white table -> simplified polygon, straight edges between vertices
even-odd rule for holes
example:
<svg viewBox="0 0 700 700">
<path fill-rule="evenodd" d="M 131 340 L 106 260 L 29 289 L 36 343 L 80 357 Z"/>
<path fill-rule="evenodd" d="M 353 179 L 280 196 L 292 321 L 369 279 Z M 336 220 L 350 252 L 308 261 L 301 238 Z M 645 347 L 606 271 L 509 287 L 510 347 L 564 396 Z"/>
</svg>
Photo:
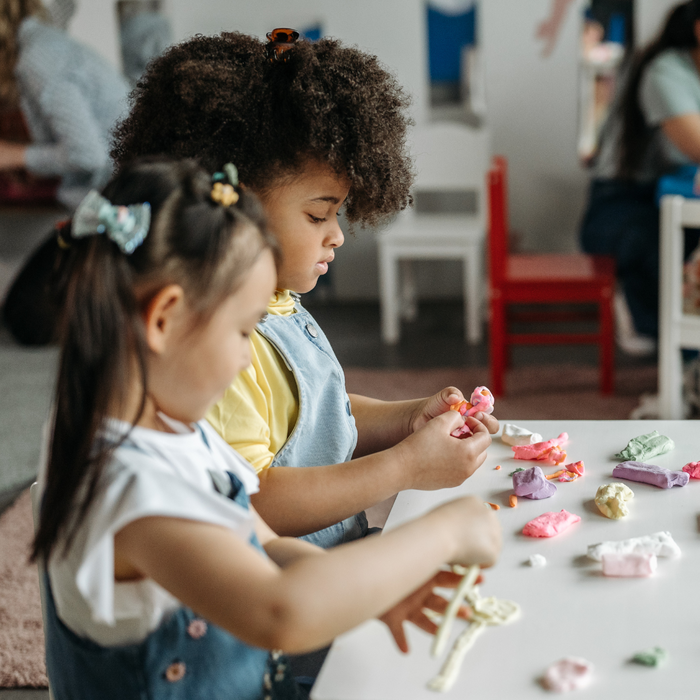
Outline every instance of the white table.
<svg viewBox="0 0 700 700">
<path fill-rule="evenodd" d="M 581 656 L 595 665 L 594 684 L 578 693 L 597 700 L 663 698 L 676 700 L 699 697 L 700 675 L 700 481 L 691 480 L 686 487 L 668 490 L 626 481 L 635 494 L 628 517 L 615 522 L 600 515 L 593 501 L 598 485 L 615 481 L 610 474 L 618 461 L 613 457 L 630 439 L 655 429 L 675 440 L 676 449 L 649 462 L 678 471 L 688 462 L 700 460 L 700 423 L 692 421 L 513 421 L 550 439 L 568 431 L 567 462 L 584 460 L 586 476 L 568 484 L 554 481 L 559 491 L 551 498 L 538 501 L 521 498 L 515 510 L 507 506 L 513 483 L 508 475 L 515 467 L 536 464 L 513 460 L 511 449 L 495 437 L 484 465 L 460 487 L 433 492 L 410 491 L 399 494 L 386 525 L 389 530 L 458 495 L 473 493 L 500 506 L 504 545 L 498 565 L 485 573 L 482 595 L 514 600 L 522 606 L 522 618 L 509 626 L 487 629 L 467 654 L 459 678 L 450 692 L 438 694 L 425 687 L 444 661 L 429 657 L 430 636 L 407 623 L 411 653 L 402 656 L 382 624 L 373 620 L 336 639 L 312 693 L 313 700 L 437 700 L 441 697 L 487 700 L 540 698 L 549 694 L 537 680 L 550 664 L 565 656 Z M 659 558 L 658 571 L 648 579 L 620 579 L 603 577 L 600 564 L 585 557 L 588 544 L 649 534 L 662 530 L 670 531 L 684 554 L 680 559 Z M 521 535 L 524 524 L 541 513 L 563 509 L 581 516 L 582 521 L 555 538 L 535 539 Z M 657 645 L 670 654 L 667 665 L 654 669 L 628 662 L 633 653 Z M 538 570 L 524 564 L 534 552 L 546 556 L 548 565 Z M 465 625 L 457 622 L 450 644 Z M 544 467 L 546 475 L 556 468 Z"/>
</svg>

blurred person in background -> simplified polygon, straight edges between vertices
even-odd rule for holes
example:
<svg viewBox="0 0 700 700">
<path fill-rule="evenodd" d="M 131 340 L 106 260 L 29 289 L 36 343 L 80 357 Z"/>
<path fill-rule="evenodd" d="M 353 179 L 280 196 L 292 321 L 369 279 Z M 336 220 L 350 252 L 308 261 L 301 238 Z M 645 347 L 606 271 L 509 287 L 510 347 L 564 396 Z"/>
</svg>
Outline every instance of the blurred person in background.
<svg viewBox="0 0 700 700">
<path fill-rule="evenodd" d="M 616 298 L 618 344 L 629 353 L 640 355 L 654 353 L 658 331 L 659 267 L 659 208 L 656 195 L 658 179 L 684 165 L 700 163 L 700 0 L 692 0 L 674 7 L 656 40 L 634 54 L 602 132 L 594 164 L 588 204 L 581 227 L 581 242 L 584 252 L 615 256 L 617 273 L 624 295 Z M 685 240 L 688 254 L 697 243 L 698 236 L 696 231 Z"/>
<path fill-rule="evenodd" d="M 91 188 L 101 188 L 111 176 L 112 168 L 109 153 L 110 133 L 117 120 L 126 113 L 129 86 L 124 77 L 101 56 L 72 39 L 59 27 L 65 27 L 74 9 L 73 0 L 63 0 L 46 9 L 39 0 L 0 0 L 0 112 L 21 112 L 28 133 L 29 143 L 20 143 L 0 137 L 0 173 L 21 170 L 40 177 L 55 177 L 59 179 L 56 200 L 72 210 Z"/>
</svg>

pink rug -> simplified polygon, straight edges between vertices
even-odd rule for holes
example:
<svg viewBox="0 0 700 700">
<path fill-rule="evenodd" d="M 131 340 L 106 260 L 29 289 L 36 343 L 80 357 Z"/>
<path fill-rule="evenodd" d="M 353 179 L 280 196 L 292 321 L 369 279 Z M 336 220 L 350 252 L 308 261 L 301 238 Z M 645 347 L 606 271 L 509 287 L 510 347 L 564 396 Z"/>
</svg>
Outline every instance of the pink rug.
<svg viewBox="0 0 700 700">
<path fill-rule="evenodd" d="M 47 687 L 44 657 L 44 646 L 37 571 L 35 566 L 28 563 L 28 553 L 33 531 L 30 500 L 28 490 L 0 518 L 0 688 L 36 688 Z M 497 399 L 496 414 L 499 418 L 518 419 L 626 419 L 636 405 L 642 392 L 656 392 L 657 371 L 655 366 L 621 369 L 616 374 L 616 394 L 605 399 L 598 394 L 598 369 L 572 366 L 516 368 L 509 373 L 507 397 Z M 346 369 L 347 391 L 386 400 L 398 400 L 430 395 L 449 385 L 457 386 L 467 394 L 477 385 L 488 383 L 488 372 L 486 368 L 440 369 L 426 370 Z"/>
<path fill-rule="evenodd" d="M 33 534 L 33 525 L 29 490 L 26 490 L 0 518 L 0 688 L 48 688 L 45 664 L 44 641 L 37 566 L 28 562 L 29 550 Z"/>
<path fill-rule="evenodd" d="M 507 374 L 506 396 L 497 399 L 495 413 L 497 417 L 507 419 L 547 419 L 616 420 L 627 419 L 630 413 L 638 404 L 642 393 L 655 393 L 657 389 L 657 367 L 653 365 L 620 369 L 615 374 L 615 394 L 605 398 L 598 392 L 598 372 L 597 367 L 563 366 L 535 366 L 513 369 Z M 450 385 L 458 387 L 467 395 L 477 386 L 488 383 L 488 368 L 441 368 L 425 370 L 346 369 L 347 391 L 384 400 L 400 400 L 430 395 Z"/>
</svg>

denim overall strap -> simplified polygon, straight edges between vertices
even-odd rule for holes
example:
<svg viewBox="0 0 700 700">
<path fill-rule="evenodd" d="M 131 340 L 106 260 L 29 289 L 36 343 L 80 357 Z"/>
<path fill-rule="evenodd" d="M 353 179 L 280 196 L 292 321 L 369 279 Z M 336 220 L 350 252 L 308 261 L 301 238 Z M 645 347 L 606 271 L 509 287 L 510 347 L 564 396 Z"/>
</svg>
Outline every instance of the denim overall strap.
<svg viewBox="0 0 700 700">
<path fill-rule="evenodd" d="M 324 333 L 309 312 L 297 301 L 296 312 L 289 316 L 268 315 L 257 327 L 257 331 L 275 347 L 294 376 L 297 384 L 299 408 L 297 421 L 287 441 L 275 456 L 271 466 L 305 467 L 330 465 L 345 462 L 351 459 L 357 443 L 357 431 L 345 385 L 344 373 Z M 363 512 L 334 525 L 301 538 L 326 548 L 364 536 L 368 530 L 366 516 Z"/>
<path fill-rule="evenodd" d="M 306 693 L 299 688 L 292 677 L 289 664 L 284 656 L 248 645 L 224 630 L 204 620 L 186 607 L 179 608 L 166 618 L 160 626 L 139 643 L 117 647 L 103 647 L 72 632 L 58 617 L 48 575 L 45 575 L 46 589 L 46 653 L 47 669 L 55 700 L 223 700 L 308 700 Z M 248 498 L 239 480 L 231 473 L 230 499 L 248 508 Z M 257 539 L 253 534 L 250 544 L 263 551 Z"/>
</svg>

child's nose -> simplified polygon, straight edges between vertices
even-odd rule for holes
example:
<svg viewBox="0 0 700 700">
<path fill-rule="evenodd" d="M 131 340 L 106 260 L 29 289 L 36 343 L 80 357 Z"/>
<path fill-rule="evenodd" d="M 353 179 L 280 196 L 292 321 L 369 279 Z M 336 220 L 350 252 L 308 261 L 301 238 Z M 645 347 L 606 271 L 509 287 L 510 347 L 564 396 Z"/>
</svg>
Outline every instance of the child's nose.
<svg viewBox="0 0 700 700">
<path fill-rule="evenodd" d="M 335 221 L 331 224 L 331 228 L 327 236 L 327 245 L 333 247 L 339 247 L 343 245 L 344 241 L 344 235 L 339 223 L 336 218 Z"/>
</svg>

